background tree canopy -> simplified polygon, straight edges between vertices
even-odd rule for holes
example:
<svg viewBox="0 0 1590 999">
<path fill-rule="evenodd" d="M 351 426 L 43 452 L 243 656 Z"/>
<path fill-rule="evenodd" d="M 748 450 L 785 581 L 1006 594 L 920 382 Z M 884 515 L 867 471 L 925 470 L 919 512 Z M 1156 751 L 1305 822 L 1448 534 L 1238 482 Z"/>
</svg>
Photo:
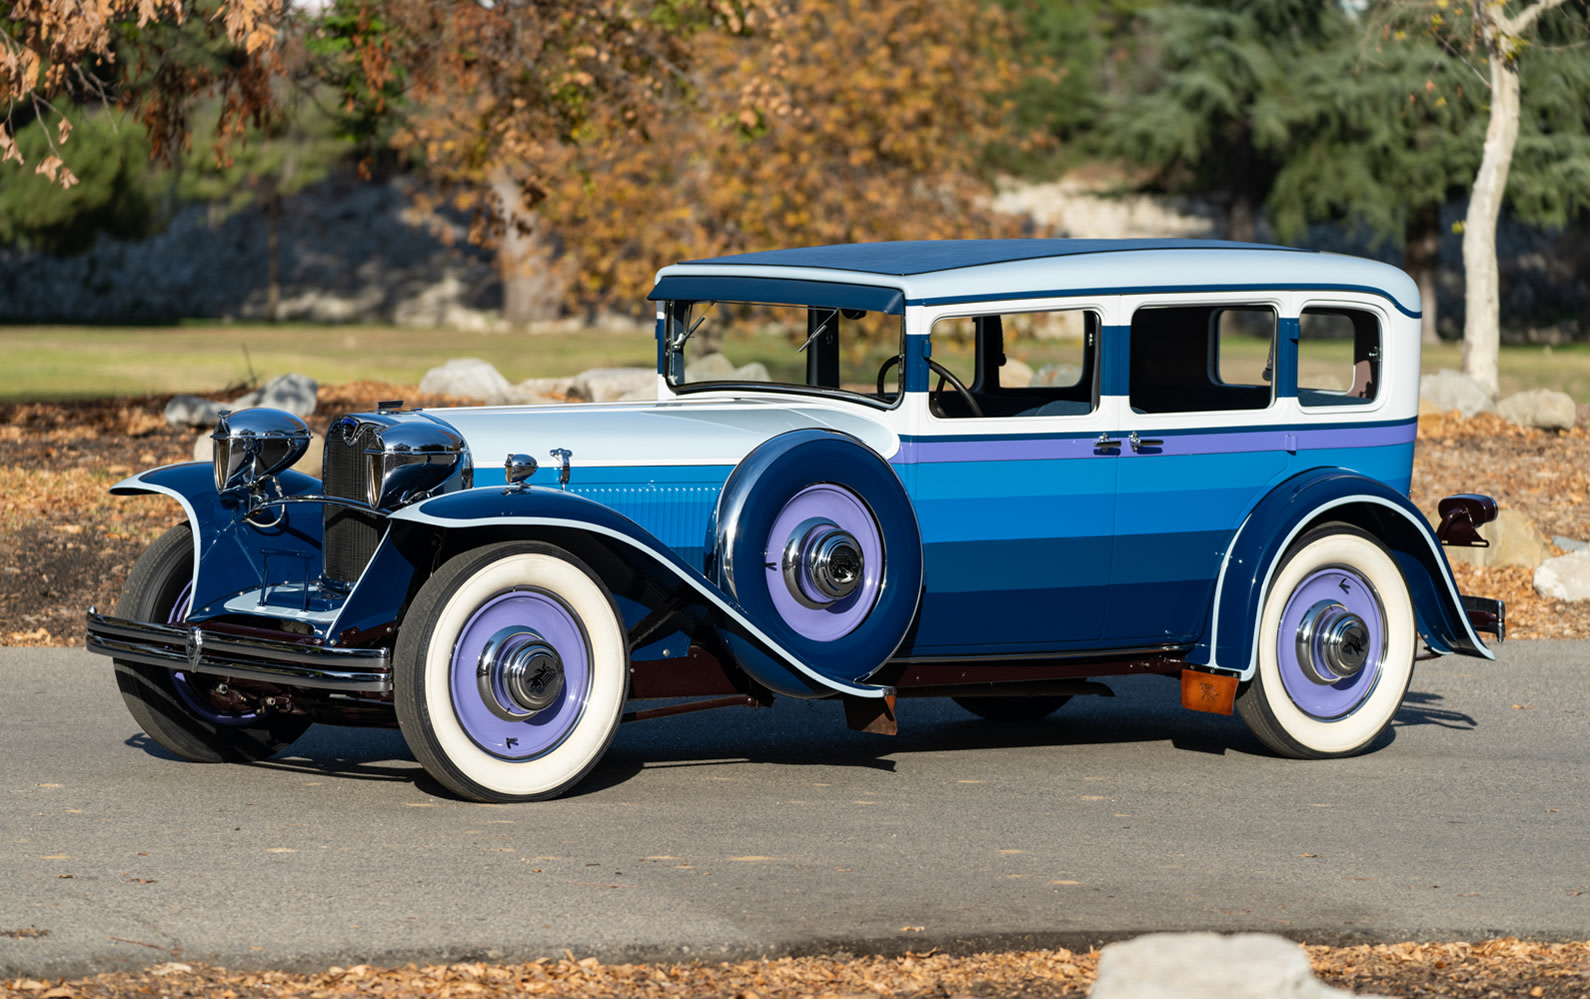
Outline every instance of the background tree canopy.
<svg viewBox="0 0 1590 999">
<path fill-rule="evenodd" d="M 1498 65 L 1519 81 L 1518 139 L 1504 193 L 1516 217 L 1542 226 L 1584 226 L 1590 187 L 1590 23 L 1585 0 L 1517 0 L 1481 8 L 1448 0 L 1373 0 L 1355 5 L 1266 0 L 335 0 L 322 7 L 256 0 L 12 0 L 0 37 L 0 79 L 10 110 L 0 131 L 0 240 L 61 254 L 83 250 L 100 234 L 135 239 L 194 199 L 280 212 L 283 196 L 349 163 L 370 176 L 415 175 L 422 208 L 470 212 L 475 240 L 496 248 L 511 321 L 636 301 L 660 262 L 792 243 L 1009 234 L 1019 223 L 988 208 L 995 177 L 1046 179 L 1080 164 L 1103 164 L 1121 189 L 1173 193 L 1209 205 L 1226 237 L 1309 241 L 1314 223 L 1334 222 L 1373 245 L 1400 248 L 1426 299 L 1427 336 L 1434 336 L 1443 206 L 1462 205 L 1481 170 Z"/>
</svg>

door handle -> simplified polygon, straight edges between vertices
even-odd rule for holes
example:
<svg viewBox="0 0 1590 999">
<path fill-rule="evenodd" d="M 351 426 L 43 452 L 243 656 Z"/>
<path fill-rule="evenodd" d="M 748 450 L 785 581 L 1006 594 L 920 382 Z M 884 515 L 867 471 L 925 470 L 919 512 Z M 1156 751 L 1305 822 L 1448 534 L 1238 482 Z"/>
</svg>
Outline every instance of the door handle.
<svg viewBox="0 0 1590 999">
<path fill-rule="evenodd" d="M 1108 432 L 1099 434 L 1101 435 L 1095 440 L 1094 451 L 1117 451 L 1121 448 L 1122 442 L 1111 438 Z"/>
<path fill-rule="evenodd" d="M 1141 453 L 1144 448 L 1153 448 L 1157 449 L 1162 447 L 1164 443 L 1162 439 L 1151 439 L 1141 438 L 1134 430 L 1129 437 L 1129 443 L 1134 453 Z"/>
</svg>

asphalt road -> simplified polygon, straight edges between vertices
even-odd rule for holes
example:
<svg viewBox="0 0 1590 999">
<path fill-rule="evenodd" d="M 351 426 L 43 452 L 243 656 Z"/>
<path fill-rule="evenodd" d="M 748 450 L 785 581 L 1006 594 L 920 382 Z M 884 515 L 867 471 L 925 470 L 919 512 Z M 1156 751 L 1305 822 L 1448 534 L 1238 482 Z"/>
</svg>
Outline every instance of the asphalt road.
<svg viewBox="0 0 1590 999">
<path fill-rule="evenodd" d="M 1112 682 L 1117 698 L 1079 698 L 1044 723 L 1007 727 L 977 720 L 946 701 L 902 701 L 899 737 L 849 733 L 838 705 L 783 702 L 768 710 L 730 709 L 625 726 L 605 762 L 575 795 L 547 804 L 490 807 L 451 800 L 420 771 L 396 731 L 316 728 L 278 759 L 248 767 L 181 764 L 147 740 L 122 707 L 106 660 L 75 650 L 0 649 L 0 975 L 72 975 L 179 959 L 247 968 L 561 955 L 620 959 L 705 958 L 826 951 L 1086 945 L 1162 929 L 1266 930 L 1316 942 L 1521 935 L 1545 939 L 1590 938 L 1590 683 L 1590 641 L 1506 644 L 1499 665 L 1458 659 L 1422 664 L 1393 732 L 1365 757 L 1301 763 L 1267 757 L 1238 720 L 1183 712 L 1175 684 L 1152 676 Z"/>
</svg>

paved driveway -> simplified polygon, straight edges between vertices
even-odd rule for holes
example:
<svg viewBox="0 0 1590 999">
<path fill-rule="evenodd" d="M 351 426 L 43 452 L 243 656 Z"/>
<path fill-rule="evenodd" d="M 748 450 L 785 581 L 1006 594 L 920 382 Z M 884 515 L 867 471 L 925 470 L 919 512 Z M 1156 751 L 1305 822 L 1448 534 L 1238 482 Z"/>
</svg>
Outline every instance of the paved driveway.
<svg viewBox="0 0 1590 999">
<path fill-rule="evenodd" d="M 1461 659 L 1422 664 L 1392 735 L 1366 757 L 1302 763 L 1266 757 L 1237 720 L 1183 712 L 1175 683 L 1150 676 L 1112 682 L 1118 697 L 1078 699 L 1042 724 L 1007 727 L 977 720 L 948 702 L 902 701 L 900 737 L 850 733 L 837 705 L 783 701 L 770 710 L 726 710 L 625 726 L 607 759 L 575 796 L 531 806 L 483 806 L 450 800 L 419 770 L 396 731 L 316 728 L 280 758 L 250 767 L 178 763 L 143 737 L 119 702 L 106 660 L 75 650 L 0 649 L 0 974 L 63 975 L 185 958 L 243 968 L 562 954 L 618 959 L 794 953 L 843 947 L 874 950 L 1051 945 L 1080 946 L 1162 928 L 1265 929 L 1322 942 L 1516 934 L 1550 938 L 1589 938 L 1590 642 L 1509 643 L 1497 665 Z"/>
</svg>

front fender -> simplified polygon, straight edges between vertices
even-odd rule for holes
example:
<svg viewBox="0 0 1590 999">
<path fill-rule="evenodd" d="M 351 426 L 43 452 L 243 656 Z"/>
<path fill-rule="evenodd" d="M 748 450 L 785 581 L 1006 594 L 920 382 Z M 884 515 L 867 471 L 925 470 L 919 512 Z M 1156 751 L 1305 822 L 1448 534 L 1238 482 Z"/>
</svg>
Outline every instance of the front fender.
<svg viewBox="0 0 1590 999">
<path fill-rule="evenodd" d="M 1432 651 L 1495 658 L 1469 623 L 1447 560 L 1427 520 L 1407 497 L 1381 482 L 1343 468 L 1313 470 L 1281 483 L 1256 505 L 1239 529 L 1223 560 L 1215 592 L 1213 612 L 1202 639 L 1188 655 L 1187 662 L 1250 679 L 1257 664 L 1259 615 L 1275 569 L 1295 538 L 1316 523 L 1335 520 L 1353 524 L 1376 536 L 1398 562 L 1414 602 L 1419 633 Z"/>
<path fill-rule="evenodd" d="M 242 506 L 224 499 L 216 490 L 211 463 L 193 462 L 160 467 L 133 475 L 109 488 L 112 495 L 156 494 L 170 496 L 181 505 L 194 536 L 193 590 L 190 620 L 219 613 L 226 598 L 281 579 L 300 581 L 319 572 L 323 531 L 320 507 L 310 504 L 287 504 L 282 522 L 268 529 L 244 522 Z M 276 475 L 284 495 L 304 495 L 319 492 L 320 480 L 289 469 Z"/>
<path fill-rule="evenodd" d="M 768 636 L 737 602 L 643 528 L 605 505 L 574 494 L 544 487 L 510 489 L 487 487 L 448 494 L 393 512 L 393 524 L 425 525 L 447 531 L 493 527 L 527 531 L 571 531 L 586 534 L 618 548 L 653 572 L 664 574 L 686 585 L 717 612 L 723 628 L 729 631 L 738 664 L 752 679 L 777 694 L 806 699 L 841 694 L 854 697 L 881 698 L 893 692 L 890 688 L 830 678 Z"/>
</svg>

